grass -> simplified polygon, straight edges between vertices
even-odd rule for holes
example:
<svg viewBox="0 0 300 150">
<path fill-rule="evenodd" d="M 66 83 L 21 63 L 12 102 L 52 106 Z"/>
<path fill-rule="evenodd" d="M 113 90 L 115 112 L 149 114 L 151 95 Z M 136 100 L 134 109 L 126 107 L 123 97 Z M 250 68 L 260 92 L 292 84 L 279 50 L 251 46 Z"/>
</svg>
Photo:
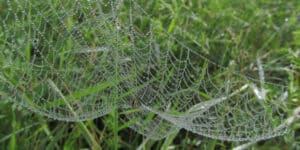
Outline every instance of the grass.
<svg viewBox="0 0 300 150">
<path fill-rule="evenodd" d="M 143 7 L 153 19 L 154 33 L 161 46 L 165 48 L 168 44 L 175 50 L 179 47 L 177 42 L 168 43 L 166 39 L 171 35 L 175 36 L 182 43 L 189 47 L 197 50 L 206 57 L 220 65 L 227 66 L 233 60 L 240 65 L 230 67 L 243 73 L 243 67 L 237 68 L 241 66 L 246 66 L 256 61 L 257 55 L 270 54 L 266 70 L 286 69 L 289 76 L 288 85 L 289 98 L 284 103 L 282 109 L 290 115 L 295 107 L 300 106 L 300 43 L 300 2 L 296 0 L 287 1 L 283 0 L 260 0 L 247 1 L 243 0 L 213 0 L 209 1 L 189 0 L 170 1 L 156 0 L 150 0 L 143 3 Z M 0 149 L 63 149 L 67 150 L 76 149 L 189 149 L 230 149 L 241 144 L 237 142 L 225 142 L 208 138 L 182 130 L 169 136 L 165 139 L 158 141 L 149 140 L 128 128 L 131 123 L 125 123 L 119 120 L 122 114 L 131 113 L 114 111 L 110 114 L 103 117 L 88 121 L 75 123 L 52 120 L 29 111 L 11 102 L 20 98 L 19 96 L 8 92 L 12 86 L 17 86 L 21 89 L 30 88 L 25 86 L 30 82 L 34 85 L 36 81 L 21 81 L 25 84 L 16 84 L 23 78 L 19 75 L 24 71 L 34 78 L 38 75 L 23 63 L 21 59 L 16 59 L 13 52 L 18 53 L 12 45 L 6 45 L 5 41 L 10 40 L 24 44 L 25 52 L 25 59 L 30 61 L 34 47 L 45 47 L 45 45 L 32 45 L 30 40 L 23 40 L 28 38 L 20 32 L 8 39 L 1 21 L 0 32 Z M 291 130 L 286 135 L 252 144 L 249 149 L 300 149 L 300 122 L 298 121 L 291 126 Z M 58 69 L 71 68 L 73 63 L 78 63 L 76 57 L 72 58 L 66 51 L 75 47 L 81 43 L 74 43 L 72 35 L 65 35 L 65 39 L 57 39 L 63 41 L 54 46 L 60 49 L 60 57 L 56 58 L 50 53 L 45 54 L 47 61 L 56 60 L 53 67 Z M 54 102 L 48 105 L 62 105 L 63 100 L 69 102 L 73 97 L 82 98 L 102 90 L 122 81 L 110 73 L 114 80 L 78 89 L 70 94 L 64 90 L 60 91 Z M 77 31 L 83 33 L 83 39 L 89 41 L 92 47 L 102 42 L 97 35 L 97 30 L 83 28 Z M 6 16 L 8 9 L 6 1 L 0 0 L 0 21 Z M 149 18 L 145 17 L 138 23 L 140 32 L 147 31 L 147 23 Z M 139 88 L 144 88 L 142 85 L 116 97 L 116 101 L 133 93 Z M 43 13 L 48 16 L 50 21 L 59 22 L 53 11 L 48 11 Z M 68 29 L 79 18 L 65 18 Z M 53 41 L 55 36 L 48 29 L 45 33 L 48 41 Z M 198 61 L 205 69 L 210 67 L 207 62 Z M 271 63 L 276 59 L 284 66 L 277 66 Z M 111 38 L 110 29 L 101 33 Z M 72 1 L 62 1 L 70 7 L 74 7 Z M 114 41 L 117 48 L 123 46 L 121 41 Z M 229 73 L 220 72 L 214 76 L 228 75 Z M 103 6 L 103 11 L 109 11 L 109 6 Z M 198 80 L 204 80 L 206 74 L 202 74 Z M 39 39 L 42 44 L 46 44 L 45 39 Z M 129 41 L 120 34 L 120 39 Z M 211 97 L 205 93 L 202 93 L 203 97 Z M 59 31 L 59 25 L 52 28 Z M 53 4 L 52 8 L 58 8 L 57 4 Z M 18 6 L 12 6 L 17 12 Z M 30 36 L 37 33 L 30 31 Z M 92 59 L 92 54 L 85 56 Z M 87 66 L 87 71 L 94 66 Z M 171 76 L 174 70 L 170 70 L 169 75 Z M 169 35 L 164 34 L 163 30 L 167 31 Z M 12 19 L 8 24 L 12 27 Z M 117 88 L 111 88 L 117 93 Z M 91 5 L 100 5 L 95 2 Z M 45 52 L 36 52 L 37 55 Z M 104 61 L 98 64 L 108 63 Z M 71 78 L 67 74 L 65 78 Z M 66 83 L 72 83 L 72 79 Z M 154 117 L 150 114 L 149 118 Z M 38 16 L 42 20 L 42 16 Z M 169 82 L 168 78 L 165 82 Z"/>
</svg>

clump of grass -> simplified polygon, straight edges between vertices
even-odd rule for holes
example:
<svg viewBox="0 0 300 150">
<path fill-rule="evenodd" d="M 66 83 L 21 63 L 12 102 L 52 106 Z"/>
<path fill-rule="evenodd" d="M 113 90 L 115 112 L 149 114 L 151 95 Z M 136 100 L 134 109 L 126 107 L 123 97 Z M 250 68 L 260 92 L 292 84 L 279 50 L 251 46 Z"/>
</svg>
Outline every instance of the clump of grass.
<svg viewBox="0 0 300 150">
<path fill-rule="evenodd" d="M 256 60 L 256 57 L 262 53 L 270 53 L 276 58 L 281 58 L 277 61 L 286 62 L 287 65 L 293 64 L 291 68 L 283 66 L 273 66 L 269 64 L 267 69 L 286 69 L 290 79 L 288 85 L 290 98 L 284 101 L 284 107 L 282 107 L 284 112 L 292 112 L 293 108 L 300 104 L 299 97 L 299 71 L 300 65 L 298 37 L 300 29 L 298 15 L 299 7 L 299 2 L 295 0 L 290 2 L 252 1 L 232 1 L 226 0 L 221 2 L 216 0 L 208 1 L 177 1 L 167 3 L 167 2 L 153 0 L 145 2 L 143 5 L 155 19 L 156 30 L 154 31 L 162 45 L 168 45 L 165 34 L 158 29 L 166 29 L 168 33 L 177 37 L 181 42 L 194 49 L 197 49 L 202 54 L 219 64 L 226 66 L 233 61 L 242 66 L 251 66 L 251 61 L 244 59 L 244 56 L 249 56 Z M 0 49 L 4 49 L 0 52 L 0 97 L 1 101 L 0 106 L 0 112 L 5 115 L 0 116 L 0 122 L 1 130 L 0 135 L 1 149 L 23 149 L 72 149 L 94 147 L 97 149 L 101 146 L 106 149 L 116 149 L 120 148 L 129 149 L 136 148 L 149 149 L 153 148 L 157 149 L 162 148 L 166 149 L 170 148 L 183 149 L 194 148 L 217 149 L 215 148 L 226 149 L 239 145 L 241 143 L 230 143 L 203 138 L 187 132 L 180 132 L 169 136 L 163 141 L 153 141 L 146 139 L 126 128 L 127 124 L 120 121 L 117 113 L 101 118 L 97 119 L 100 124 L 89 121 L 77 124 L 54 121 L 47 120 L 37 115 L 33 115 L 28 112 L 20 112 L 10 104 L 2 103 L 8 99 L 16 99 L 14 95 L 8 94 L 7 77 L 11 77 L 15 79 L 23 79 L 15 75 L 23 65 L 21 60 L 14 59 L 15 55 L 8 52 L 6 52 L 14 48 L 10 46 L 6 46 L 8 39 L 4 39 L 3 24 L 1 24 L 0 31 Z M 295 133 L 299 130 L 299 126 L 296 122 L 291 131 L 286 136 L 263 142 L 252 146 L 255 148 L 274 147 L 275 142 L 277 147 L 295 149 L 299 148 L 300 139 Z M 60 68 L 64 68 L 64 65 L 74 63 L 67 61 L 67 52 L 63 51 L 77 43 L 69 43 L 66 47 L 61 49 L 61 56 L 57 64 Z M 7 5 L 3 0 L 0 4 L 0 12 L 1 20 L 5 18 Z M 97 38 L 87 30 L 82 30 L 87 39 L 96 40 L 91 43 L 97 43 Z M 27 43 L 24 36 L 20 33 L 11 37 L 21 41 Z M 30 61 L 30 56 L 33 51 L 30 51 L 32 47 L 28 45 L 26 59 Z M 83 88 L 77 93 L 82 94 L 87 93 Z M 25 65 L 25 70 L 29 72 L 31 68 Z M 178 47 L 174 41 L 170 47 Z M 68 18 L 68 23 L 72 25 L 72 19 Z M 88 87 L 89 91 L 93 91 L 94 87 Z M 54 38 L 54 35 L 49 35 L 49 38 Z M 7 64 L 14 64 L 14 66 L 7 66 Z M 64 100 L 64 95 L 59 97 Z M 56 14 L 48 14 L 52 17 Z M 199 64 L 206 64 L 200 61 Z M 72 5 L 70 1 L 67 5 Z M 52 7 L 57 7 L 54 3 Z M 240 68 L 241 73 L 244 68 Z M 54 17 L 53 22 L 57 21 Z M 143 21 L 147 22 L 147 18 Z M 200 145 L 198 141 L 202 141 Z"/>
</svg>

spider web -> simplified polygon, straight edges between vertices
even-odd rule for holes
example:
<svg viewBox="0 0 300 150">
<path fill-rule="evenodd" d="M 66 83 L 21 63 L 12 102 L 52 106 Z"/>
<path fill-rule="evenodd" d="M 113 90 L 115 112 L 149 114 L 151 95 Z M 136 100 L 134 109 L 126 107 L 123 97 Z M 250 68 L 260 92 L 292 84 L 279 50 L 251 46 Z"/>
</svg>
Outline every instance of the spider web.
<svg viewBox="0 0 300 150">
<path fill-rule="evenodd" d="M 112 111 L 121 111 L 124 116 L 122 120 L 135 130 L 151 139 L 161 139 L 177 131 L 182 128 L 198 134 L 216 139 L 234 141 L 249 141 L 266 139 L 281 135 L 287 132 L 288 128 L 284 125 L 286 114 L 283 110 L 283 101 L 286 97 L 286 86 L 287 73 L 273 69 L 270 66 L 283 66 L 275 54 L 261 52 L 263 57 L 255 59 L 251 57 L 251 52 L 245 52 L 246 59 L 243 64 L 235 63 L 234 59 L 226 65 L 220 65 L 217 60 L 212 60 L 200 53 L 200 50 L 196 50 L 187 46 L 174 36 L 156 26 L 151 15 L 147 13 L 142 4 L 134 1 L 64 1 L 60 0 L 54 1 L 8 0 L 0 3 L 3 8 L 1 15 L 3 36 L 1 43 L 4 47 L 1 56 L 8 61 L 3 61 L 1 76 L 12 96 L 16 96 L 15 103 L 40 114 L 55 119 L 66 121 L 83 121 L 100 117 Z M 155 34 L 162 32 L 165 36 L 163 40 Z"/>
</svg>

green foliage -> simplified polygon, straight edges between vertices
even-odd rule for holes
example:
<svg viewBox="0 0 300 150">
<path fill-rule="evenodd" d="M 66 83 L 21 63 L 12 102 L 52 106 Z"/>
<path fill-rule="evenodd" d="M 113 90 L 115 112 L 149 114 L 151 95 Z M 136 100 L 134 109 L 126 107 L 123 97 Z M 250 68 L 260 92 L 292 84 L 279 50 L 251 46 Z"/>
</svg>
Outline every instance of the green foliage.
<svg viewBox="0 0 300 150">
<path fill-rule="evenodd" d="M 257 1 L 241 0 L 213 0 L 209 1 L 191 0 L 170 0 L 166 1 L 160 0 L 143 1 L 143 6 L 153 18 L 154 34 L 162 47 L 169 45 L 175 50 L 179 47 L 177 42 L 168 43 L 166 34 L 162 30 L 167 30 L 169 34 L 175 36 L 183 43 L 189 47 L 196 49 L 201 53 L 218 64 L 228 66 L 233 61 L 244 66 L 250 65 L 253 60 L 263 52 L 283 62 L 284 66 L 275 66 L 271 63 L 266 65 L 268 70 L 277 69 L 283 69 L 287 70 L 289 77 L 288 89 L 289 99 L 284 101 L 284 104 L 279 103 L 281 109 L 291 115 L 293 109 L 300 105 L 300 24 L 300 2 L 296 0 L 288 1 L 280 0 L 276 1 L 268 0 Z M 19 91 L 26 87 L 15 84 L 19 80 L 26 85 L 28 81 L 23 81 L 19 73 L 25 70 L 30 75 L 35 76 L 29 66 L 21 62 L 24 60 L 15 59 L 15 54 L 8 52 L 14 48 L 7 44 L 4 38 L 4 34 L 11 34 L 3 32 L 3 26 L 1 22 L 0 31 L 0 149 L 101 149 L 134 149 L 138 148 L 147 149 L 230 149 L 243 143 L 226 142 L 210 139 L 185 131 L 177 132 L 160 141 L 154 141 L 147 139 L 128 128 L 129 124 L 122 122 L 122 115 L 130 112 L 113 112 L 107 116 L 89 121 L 74 123 L 68 123 L 48 119 L 24 110 L 20 111 L 15 104 L 11 103 L 23 95 L 12 95 L 8 92 L 12 86 L 20 86 Z M 252 146 L 252 149 L 300 149 L 300 137 L 297 133 L 300 129 L 300 121 L 294 123 L 287 135 L 258 143 Z M 47 35 L 49 30 L 59 30 L 58 26 L 51 27 L 45 27 L 45 34 L 49 41 L 55 40 L 68 43 L 61 47 L 60 58 L 53 58 L 52 54 L 45 54 L 48 60 L 57 60 L 55 66 L 60 69 L 69 68 L 74 63 L 78 63 L 76 59 L 69 55 L 66 50 L 77 46 L 72 36 L 68 35 L 63 39 L 54 35 Z M 81 88 L 64 98 L 70 102 L 74 97 L 79 98 L 90 95 L 94 92 L 101 91 L 109 86 L 114 90 L 114 85 L 123 79 L 116 79 L 97 85 Z M 34 45 L 21 33 L 16 33 L 12 37 L 19 43 L 24 44 L 26 53 L 25 59 L 30 61 L 32 53 L 30 49 L 35 46 L 44 47 L 43 45 Z M 84 28 L 77 32 L 82 32 L 84 40 L 90 41 L 90 45 L 95 46 L 102 43 L 98 37 L 96 31 Z M 0 0 L 0 21 L 6 17 L 7 1 Z M 64 18 L 68 29 L 79 20 L 80 11 L 77 16 Z M 144 17 L 139 24 L 138 29 L 142 32 L 147 31 L 147 24 L 150 18 Z M 44 105 L 61 105 L 63 97 L 55 97 L 59 100 Z M 231 71 L 216 73 L 212 76 L 229 76 Z M 209 66 L 203 60 L 198 60 L 205 70 Z M 121 98 L 134 93 L 135 88 L 120 96 Z M 67 7 L 72 7 L 73 1 L 62 1 Z M 44 6 L 37 1 L 32 1 L 33 5 L 38 5 L 41 10 Z M 104 35 L 110 36 L 111 29 L 101 31 Z M 44 16 L 53 16 L 54 11 L 44 12 Z M 58 18 L 47 18 L 52 22 L 59 22 Z M 205 93 L 198 93 L 204 98 L 211 98 Z M 53 1 L 51 7 L 56 8 L 59 4 Z M 16 26 L 28 26 L 29 24 L 16 24 Z M 232 65 L 233 70 L 243 70 Z M 128 38 L 124 36 L 123 41 L 128 42 Z M 249 60 L 245 60 L 243 56 L 248 56 Z M 106 6 L 103 11 L 110 11 Z M 96 2 L 90 5 L 101 5 Z M 154 116 L 148 115 L 148 120 Z M 12 8 L 18 10 L 17 5 Z M 199 80 L 205 78 L 203 74 Z M 32 80 L 34 87 L 36 81 Z M 144 44 L 141 39 L 140 45 Z M 23 67 L 22 71 L 17 69 Z M 130 53 L 130 48 L 123 46 L 128 49 Z M 170 71 L 170 76 L 174 73 Z"/>
</svg>

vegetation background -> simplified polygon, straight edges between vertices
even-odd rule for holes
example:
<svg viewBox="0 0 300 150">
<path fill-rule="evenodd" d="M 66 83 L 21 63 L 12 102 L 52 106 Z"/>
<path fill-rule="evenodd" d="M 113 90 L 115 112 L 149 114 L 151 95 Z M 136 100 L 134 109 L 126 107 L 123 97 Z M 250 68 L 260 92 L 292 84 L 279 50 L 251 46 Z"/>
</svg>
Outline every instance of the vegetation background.
<svg viewBox="0 0 300 150">
<path fill-rule="evenodd" d="M 285 102 L 288 106 L 289 110 L 285 110 L 291 113 L 295 107 L 300 106 L 300 91 L 299 87 L 300 81 L 300 0 L 186 0 L 148 0 L 146 6 L 151 11 L 150 14 L 154 17 L 156 22 L 161 23 L 166 29 L 170 33 L 177 35 L 183 43 L 193 48 L 200 48 L 203 52 L 210 53 L 216 53 L 221 50 L 224 52 L 237 51 L 242 49 L 247 50 L 260 49 L 273 52 L 279 52 L 283 54 L 282 61 L 290 65 L 290 76 L 289 99 Z M 148 140 L 121 123 L 117 127 L 114 123 L 115 117 L 113 113 L 97 119 L 83 122 L 84 126 L 89 130 L 92 135 L 91 137 L 85 137 L 82 128 L 82 124 L 76 123 L 68 123 L 49 119 L 18 107 L 11 102 L 12 97 L 1 88 L 3 85 L 0 79 L 0 149 L 8 149 L 12 150 L 19 149 L 63 149 L 67 150 L 80 149 L 89 149 L 96 147 L 106 149 L 201 149 L 209 150 L 218 149 L 230 149 L 242 143 L 226 142 L 220 141 L 207 138 L 182 130 L 178 133 L 172 135 L 163 140 L 157 141 Z M 300 149 L 300 121 L 293 124 L 289 133 L 284 136 L 275 138 L 257 143 L 248 149 L 276 149 L 281 150 Z M 5 6 L 6 0 L 0 0 L 0 16 L 5 16 Z M 1 41 L 4 41 L 2 32 L 0 29 L 0 51 L 3 51 Z M 89 141 L 96 141 L 97 146 L 91 145 Z M 1 55 L 0 59 L 5 60 Z"/>
</svg>

